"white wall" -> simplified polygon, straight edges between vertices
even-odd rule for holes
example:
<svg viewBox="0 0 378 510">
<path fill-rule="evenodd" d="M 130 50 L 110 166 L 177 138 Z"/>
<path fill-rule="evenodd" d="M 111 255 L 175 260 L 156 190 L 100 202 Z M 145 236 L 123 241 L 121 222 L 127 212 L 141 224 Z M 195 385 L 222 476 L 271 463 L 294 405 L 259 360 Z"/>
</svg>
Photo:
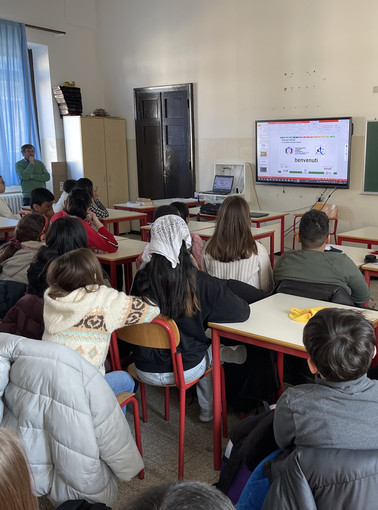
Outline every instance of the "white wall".
<svg viewBox="0 0 378 510">
<path fill-rule="evenodd" d="M 352 145 L 352 181 L 350 191 L 337 191 L 332 198 L 339 206 L 340 232 L 368 224 L 378 225 L 378 215 L 374 214 L 377 196 L 361 195 L 364 149 L 365 120 L 375 118 L 378 107 L 378 94 L 373 94 L 373 86 L 378 85 L 378 3 L 374 0 L 289 0 L 282 2 L 274 0 L 130 0 L 1 0 L 0 17 L 57 28 L 67 32 L 66 36 L 58 37 L 28 29 L 28 38 L 34 42 L 48 45 L 53 86 L 67 80 L 75 80 L 82 90 L 85 114 L 104 106 L 111 114 L 126 117 L 128 134 L 128 152 L 131 198 L 137 197 L 133 96 L 133 87 L 194 82 L 197 184 L 200 189 L 210 185 L 214 162 L 254 162 L 254 123 L 255 119 L 274 118 L 350 115 L 354 118 L 354 133 Z M 265 186 L 256 186 L 261 209 L 288 210 L 309 207 L 320 193 L 314 189 Z M 59 118 L 56 122 L 58 139 L 62 137 Z"/>
<path fill-rule="evenodd" d="M 373 0 L 316 0 L 288 0 L 282 3 L 275 0 L 159 0 L 113 0 L 105 2 L 98 0 L 98 9 L 100 57 L 106 83 L 104 94 L 106 107 L 111 111 L 127 118 L 131 198 L 137 196 L 133 96 L 133 87 L 191 82 L 195 84 L 195 107 L 197 182 L 199 189 L 210 185 L 214 161 L 254 162 L 254 123 L 255 119 L 324 116 L 354 116 L 354 133 L 352 147 L 352 178 L 350 191 L 337 191 L 331 199 L 339 205 L 340 232 L 368 224 L 378 225 L 378 216 L 373 213 L 378 201 L 376 196 L 361 195 L 365 121 L 375 117 L 378 107 L 378 94 L 373 94 L 373 86 L 378 85 L 378 32 L 376 26 L 378 3 Z M 289 211 L 310 206 L 320 193 L 315 189 L 266 186 L 256 186 L 261 209 Z"/>
</svg>

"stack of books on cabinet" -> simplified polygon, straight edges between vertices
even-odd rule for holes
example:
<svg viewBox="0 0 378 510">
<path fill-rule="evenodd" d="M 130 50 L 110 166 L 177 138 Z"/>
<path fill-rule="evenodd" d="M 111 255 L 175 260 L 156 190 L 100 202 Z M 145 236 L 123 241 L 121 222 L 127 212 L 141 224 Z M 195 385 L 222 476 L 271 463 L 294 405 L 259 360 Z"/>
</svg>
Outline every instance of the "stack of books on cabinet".
<svg viewBox="0 0 378 510">
<path fill-rule="evenodd" d="M 59 106 L 61 116 L 74 115 L 81 115 L 83 110 L 82 108 L 81 91 L 80 87 L 64 86 L 58 86 L 53 88 L 54 95 Z"/>
</svg>

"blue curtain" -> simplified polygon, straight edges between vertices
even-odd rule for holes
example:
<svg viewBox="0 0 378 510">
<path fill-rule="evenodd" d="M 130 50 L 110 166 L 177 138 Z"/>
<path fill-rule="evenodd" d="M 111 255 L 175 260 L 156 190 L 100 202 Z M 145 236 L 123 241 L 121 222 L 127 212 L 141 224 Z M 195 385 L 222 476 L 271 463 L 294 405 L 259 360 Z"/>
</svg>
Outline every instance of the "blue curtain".
<svg viewBox="0 0 378 510">
<path fill-rule="evenodd" d="M 22 159 L 20 149 L 23 144 L 29 143 L 35 146 L 36 152 L 36 159 L 40 159 L 40 152 L 36 118 L 33 100 L 25 28 L 23 24 L 8 21 L 0 19 L 0 173 L 8 185 L 18 185 L 19 181 L 15 171 L 15 161 Z"/>
</svg>

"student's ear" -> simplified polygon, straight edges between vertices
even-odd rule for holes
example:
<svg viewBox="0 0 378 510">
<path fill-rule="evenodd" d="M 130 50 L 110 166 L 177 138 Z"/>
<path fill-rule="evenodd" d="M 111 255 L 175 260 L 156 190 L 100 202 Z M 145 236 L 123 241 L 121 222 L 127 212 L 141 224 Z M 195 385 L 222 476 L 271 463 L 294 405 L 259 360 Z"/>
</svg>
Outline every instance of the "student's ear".
<svg viewBox="0 0 378 510">
<path fill-rule="evenodd" d="M 39 213 L 38 206 L 39 208 L 38 204 L 35 204 L 35 202 L 32 206 L 32 211 L 37 212 L 35 213 Z"/>
<path fill-rule="evenodd" d="M 372 359 L 373 358 L 376 356 L 377 352 L 377 348 L 375 347 L 374 346 L 374 351 Z"/>
<path fill-rule="evenodd" d="M 310 370 L 310 372 L 314 375 L 319 373 L 319 372 L 315 364 L 311 358 L 307 359 L 308 366 Z"/>
<path fill-rule="evenodd" d="M 331 235 L 329 234 L 328 234 L 326 242 L 326 244 L 330 244 L 331 239 Z"/>
<path fill-rule="evenodd" d="M 298 232 L 294 235 L 296 235 L 297 242 L 301 244 L 301 240 L 299 234 L 299 232 Z"/>
</svg>

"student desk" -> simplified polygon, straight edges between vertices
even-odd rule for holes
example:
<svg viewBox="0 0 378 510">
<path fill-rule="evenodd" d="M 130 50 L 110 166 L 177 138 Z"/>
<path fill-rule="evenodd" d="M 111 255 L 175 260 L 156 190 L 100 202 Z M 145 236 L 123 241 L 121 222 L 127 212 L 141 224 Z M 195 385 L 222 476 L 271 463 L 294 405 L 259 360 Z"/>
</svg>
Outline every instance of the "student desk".
<svg viewBox="0 0 378 510">
<path fill-rule="evenodd" d="M 114 225 L 114 234 L 119 236 L 119 224 L 120 222 L 136 220 L 140 220 L 140 225 L 146 225 L 147 214 L 142 212 L 134 212 L 112 209 L 108 209 L 109 215 L 107 218 L 98 218 L 107 228 L 107 225 L 112 224 Z"/>
<path fill-rule="evenodd" d="M 270 244 L 270 258 L 271 266 L 274 267 L 274 236 L 275 230 L 268 227 L 263 227 L 257 228 L 251 227 L 251 231 L 253 236 L 256 240 L 264 238 L 269 238 Z M 212 237 L 215 229 L 215 225 L 210 226 L 205 229 L 198 230 L 194 231 L 204 240 L 207 240 Z M 203 224 L 208 223 L 207 221 Z"/>
<path fill-rule="evenodd" d="M 110 265 L 110 277 L 113 288 L 117 288 L 116 266 L 120 265 L 124 265 L 125 273 L 125 291 L 127 294 L 130 290 L 133 276 L 132 271 L 132 264 L 143 251 L 147 243 L 137 240 L 124 238 L 119 244 L 117 252 L 113 253 L 100 253 L 96 254 L 100 262 L 106 264 Z M 118 236 L 116 240 L 120 240 Z"/>
<path fill-rule="evenodd" d="M 343 246 L 337 245 L 330 245 L 333 247 L 337 249 L 342 251 L 342 253 L 345 253 L 355 264 L 358 268 L 361 268 L 365 263 L 364 259 L 366 255 L 370 253 L 370 252 L 367 248 L 363 248 L 346 246 L 342 245 Z"/>
<path fill-rule="evenodd" d="M 378 244 L 378 227 L 365 227 L 346 232 L 338 235 L 337 237 L 337 241 L 340 246 L 344 241 L 365 244 L 370 249 L 373 244 L 374 245 Z"/>
<path fill-rule="evenodd" d="M 256 218 L 251 217 L 251 221 L 257 228 L 261 228 L 261 224 L 277 220 L 281 221 L 280 222 L 281 237 L 280 242 L 280 250 L 281 254 L 284 253 L 284 248 L 285 220 L 285 216 L 290 213 L 284 212 L 278 212 L 266 211 L 267 215 L 262 217 Z M 215 218 L 215 216 L 203 214 L 200 213 L 200 208 L 193 208 L 190 212 L 190 216 L 194 216 L 198 215 L 204 218 Z M 262 211 L 250 210 L 251 213 L 259 213 Z M 273 249 L 274 252 L 274 246 Z"/>
<path fill-rule="evenodd" d="M 5 235 L 5 241 L 8 241 L 9 237 L 9 233 L 13 233 L 18 222 L 18 220 L 5 218 L 4 217 L 0 217 L 0 232 L 3 232 Z"/>
<path fill-rule="evenodd" d="M 282 389 L 283 375 L 283 354 L 289 354 L 304 358 L 309 358 L 302 343 L 303 328 L 306 324 L 290 320 L 289 315 L 291 308 L 328 307 L 343 308 L 361 311 L 359 308 L 284 294 L 276 294 L 250 305 L 251 314 L 246 322 L 229 324 L 209 323 L 212 330 L 213 382 L 213 402 L 214 410 L 213 421 L 214 443 L 214 469 L 220 469 L 221 459 L 221 419 L 220 376 L 220 336 L 277 351 L 277 370 Z M 377 337 L 378 319 L 378 311 L 372 310 L 364 310 L 364 316 L 373 323 Z"/>
<path fill-rule="evenodd" d="M 147 217 L 147 223 L 151 223 L 154 211 L 161 205 L 168 205 L 175 201 L 184 202 L 188 207 L 188 208 L 197 206 L 203 204 L 204 202 L 197 199 L 170 198 L 170 199 L 153 200 L 153 205 L 140 205 L 135 203 L 129 202 L 124 203 L 114 204 L 114 208 L 119 210 L 123 210 L 137 212 L 141 212 L 146 213 Z"/>
<path fill-rule="evenodd" d="M 214 227 L 215 223 L 215 221 L 201 222 L 190 220 L 188 224 L 189 231 L 200 235 L 200 231 L 202 231 L 209 228 L 210 227 Z M 141 228 L 141 236 L 142 240 L 148 242 L 150 239 L 150 231 L 151 227 L 150 225 L 146 225 L 142 227 Z"/>
</svg>

